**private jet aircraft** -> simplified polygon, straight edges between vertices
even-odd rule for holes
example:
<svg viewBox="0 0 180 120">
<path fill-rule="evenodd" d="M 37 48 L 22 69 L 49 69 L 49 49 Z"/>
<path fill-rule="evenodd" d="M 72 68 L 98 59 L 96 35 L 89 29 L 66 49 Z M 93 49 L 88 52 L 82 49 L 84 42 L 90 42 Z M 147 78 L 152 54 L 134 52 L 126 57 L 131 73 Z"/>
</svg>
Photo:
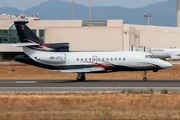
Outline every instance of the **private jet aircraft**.
<svg viewBox="0 0 180 120">
<path fill-rule="evenodd" d="M 169 63 L 156 58 L 155 56 L 149 53 L 141 52 L 126 51 L 118 52 L 70 52 L 69 49 L 69 43 L 62 43 L 46 44 L 41 41 L 29 28 L 26 24 L 29 23 L 26 21 L 14 21 L 20 40 L 22 42 L 11 46 L 20 47 L 22 47 L 25 54 L 19 55 L 15 57 L 16 61 L 48 69 L 55 71 L 64 72 L 70 72 L 77 73 L 77 80 L 80 81 L 84 81 L 85 79 L 85 73 L 102 73 L 122 71 L 144 71 L 145 78 L 144 76 L 143 81 L 147 81 L 146 75 L 148 71 L 152 70 L 154 72 L 158 72 L 158 70 L 168 68 L 172 66 L 173 65 Z"/>
</svg>

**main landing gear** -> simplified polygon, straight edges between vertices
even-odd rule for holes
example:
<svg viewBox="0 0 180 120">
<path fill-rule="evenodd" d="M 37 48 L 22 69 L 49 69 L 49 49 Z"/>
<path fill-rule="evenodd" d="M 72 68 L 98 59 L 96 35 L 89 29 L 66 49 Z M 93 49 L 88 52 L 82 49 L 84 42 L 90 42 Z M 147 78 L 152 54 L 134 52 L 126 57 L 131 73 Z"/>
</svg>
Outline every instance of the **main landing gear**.
<svg viewBox="0 0 180 120">
<path fill-rule="evenodd" d="M 85 73 L 78 73 L 78 75 L 76 79 L 78 80 L 76 81 L 85 81 L 86 77 L 85 79 Z"/>
<path fill-rule="evenodd" d="M 147 81 L 147 76 L 146 78 L 147 73 L 148 72 L 144 71 L 144 74 L 145 78 L 144 76 L 143 81 Z"/>
</svg>

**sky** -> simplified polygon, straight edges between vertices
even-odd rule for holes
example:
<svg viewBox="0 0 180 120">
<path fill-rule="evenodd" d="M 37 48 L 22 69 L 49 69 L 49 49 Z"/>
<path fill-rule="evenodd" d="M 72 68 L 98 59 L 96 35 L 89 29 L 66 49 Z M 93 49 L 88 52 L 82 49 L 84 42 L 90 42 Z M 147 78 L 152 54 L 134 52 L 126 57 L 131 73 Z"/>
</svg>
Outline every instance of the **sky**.
<svg viewBox="0 0 180 120">
<path fill-rule="evenodd" d="M 168 0 L 91 0 L 92 4 L 92 6 L 119 6 L 129 8 L 138 8 L 143 7 L 147 5 L 159 2 L 166 1 Z M 48 0 L 0 0 L 0 7 L 6 7 L 4 6 L 17 8 L 21 10 L 22 10 L 22 11 L 34 6 L 36 6 L 45 1 L 50 1 Z M 89 0 L 74 0 L 75 3 L 81 4 L 87 6 L 89 6 Z M 61 0 L 63 1 L 72 2 L 72 0 Z"/>
</svg>

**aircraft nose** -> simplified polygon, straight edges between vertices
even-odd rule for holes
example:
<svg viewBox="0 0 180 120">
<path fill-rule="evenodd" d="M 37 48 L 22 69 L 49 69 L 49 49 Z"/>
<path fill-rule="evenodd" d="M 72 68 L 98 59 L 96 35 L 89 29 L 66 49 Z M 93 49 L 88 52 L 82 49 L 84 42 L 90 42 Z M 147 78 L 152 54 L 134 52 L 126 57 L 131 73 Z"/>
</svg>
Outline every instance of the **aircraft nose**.
<svg viewBox="0 0 180 120">
<path fill-rule="evenodd" d="M 162 64 L 162 68 L 165 68 L 163 69 L 168 68 L 172 67 L 172 64 L 168 62 L 165 62 Z"/>
</svg>

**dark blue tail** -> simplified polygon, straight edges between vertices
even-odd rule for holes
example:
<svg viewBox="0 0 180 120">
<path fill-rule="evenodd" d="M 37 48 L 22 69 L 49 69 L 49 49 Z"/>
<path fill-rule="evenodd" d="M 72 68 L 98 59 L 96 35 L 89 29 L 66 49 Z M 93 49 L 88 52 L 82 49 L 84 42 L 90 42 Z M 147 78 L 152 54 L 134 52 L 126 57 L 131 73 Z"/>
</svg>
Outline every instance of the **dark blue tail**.
<svg viewBox="0 0 180 120">
<path fill-rule="evenodd" d="M 19 38 L 21 43 L 36 43 L 40 45 L 36 46 L 33 46 L 29 47 L 29 48 L 41 51 L 45 51 L 58 52 L 69 52 L 69 45 L 70 47 L 69 43 L 62 43 L 48 44 L 44 44 L 44 42 L 34 34 L 26 24 L 29 22 L 27 21 L 15 21 L 14 23 L 16 27 Z"/>
<path fill-rule="evenodd" d="M 39 39 L 29 28 L 26 24 L 29 22 L 27 21 L 16 21 L 14 22 L 17 30 L 17 32 L 19 36 L 20 42 L 23 43 L 35 43 L 33 42 L 40 44 L 42 43 L 43 44 L 42 40 Z"/>
</svg>

